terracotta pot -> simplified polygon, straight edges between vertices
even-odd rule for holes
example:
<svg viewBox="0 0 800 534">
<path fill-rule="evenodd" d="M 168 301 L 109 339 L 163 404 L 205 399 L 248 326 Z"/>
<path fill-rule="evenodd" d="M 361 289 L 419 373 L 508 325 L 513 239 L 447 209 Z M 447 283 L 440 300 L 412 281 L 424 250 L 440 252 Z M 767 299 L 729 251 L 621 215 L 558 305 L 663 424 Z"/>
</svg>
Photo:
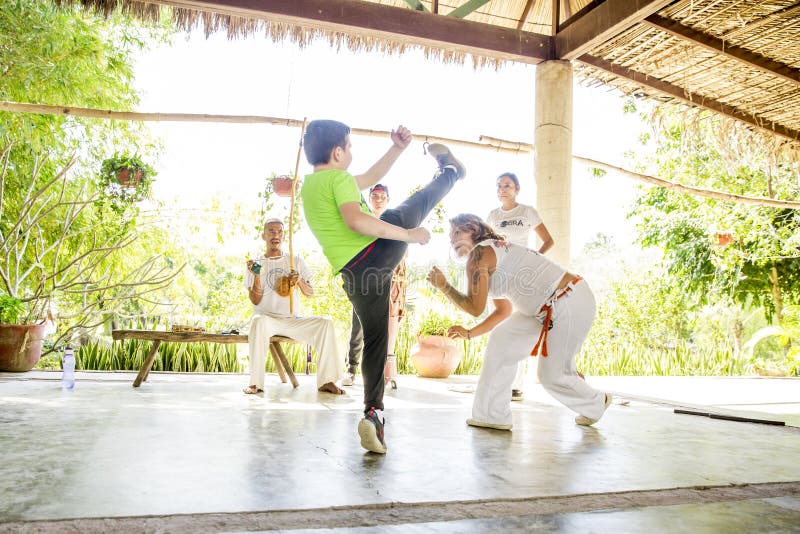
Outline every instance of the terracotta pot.
<svg viewBox="0 0 800 534">
<path fill-rule="evenodd" d="M 274 192 L 279 196 L 288 197 L 292 195 L 292 190 L 293 180 L 291 177 L 281 176 L 272 179 L 272 187 Z"/>
<path fill-rule="evenodd" d="M 720 247 L 726 246 L 732 243 L 734 239 L 732 233 L 715 233 L 715 244 Z"/>
<path fill-rule="evenodd" d="M 118 171 L 117 175 L 117 179 L 121 186 L 128 187 L 136 187 L 143 178 L 143 172 L 140 170 L 133 171 L 135 170 L 127 168 L 123 168 Z"/>
<path fill-rule="evenodd" d="M 25 372 L 33 368 L 40 359 L 42 347 L 42 341 L 44 337 L 45 323 L 26 325 L 0 325 L 0 371 Z"/>
<path fill-rule="evenodd" d="M 447 378 L 457 367 L 462 356 L 460 342 L 445 336 L 420 336 L 417 343 L 411 350 L 412 363 L 420 376 L 432 378 Z"/>
</svg>

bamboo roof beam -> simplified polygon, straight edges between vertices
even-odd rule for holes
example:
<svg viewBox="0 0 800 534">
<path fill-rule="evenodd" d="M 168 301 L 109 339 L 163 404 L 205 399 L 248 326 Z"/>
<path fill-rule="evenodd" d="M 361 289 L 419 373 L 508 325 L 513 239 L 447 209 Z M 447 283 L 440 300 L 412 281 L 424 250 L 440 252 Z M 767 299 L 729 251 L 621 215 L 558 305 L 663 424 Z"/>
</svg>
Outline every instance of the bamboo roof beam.
<svg viewBox="0 0 800 534">
<path fill-rule="evenodd" d="M 296 119 L 249 115 L 228 115 L 173 113 L 124 112 L 98 109 L 0 101 L 0 111 L 69 116 L 109 120 L 123 120 L 149 122 L 201 122 L 247 124 L 265 124 L 292 127 L 302 127 L 304 121 Z M 486 142 L 476 142 L 415 132 L 414 137 L 418 140 L 432 142 L 441 142 L 473 148 L 492 150 L 496 152 L 521 153 L 531 153 L 532 145 L 524 142 L 501 140 L 481 136 L 481 140 L 486 139 Z M 391 131 L 357 128 L 351 127 L 352 134 L 376 137 L 387 137 Z"/>
<path fill-rule="evenodd" d="M 578 58 L 578 61 L 596 68 L 618 77 L 626 79 L 640 85 L 668 95 L 690 105 L 702 107 L 722 114 L 752 125 L 771 133 L 776 134 L 794 141 L 800 140 L 800 131 L 792 129 L 780 124 L 765 120 L 757 115 L 745 112 L 733 106 L 725 104 L 717 100 L 692 93 L 687 89 L 622 66 L 616 65 L 603 59 L 586 54 Z"/>
<path fill-rule="evenodd" d="M 668 181 L 656 177 L 635 172 L 610 164 L 585 157 L 573 155 L 573 159 L 578 162 L 583 163 L 591 167 L 595 167 L 624 175 L 642 182 L 695 196 L 699 196 L 724 201 L 760 206 L 766 206 L 781 209 L 800 209 L 800 202 L 796 201 L 739 195 L 716 190 L 699 188 Z"/>
<path fill-rule="evenodd" d="M 659 29 L 683 40 L 731 59 L 737 60 L 745 65 L 766 73 L 779 77 L 800 87 L 800 70 L 738 46 L 728 44 L 722 40 L 679 23 L 671 19 L 656 15 L 652 15 L 646 18 L 643 22 L 655 28 Z"/>
</svg>

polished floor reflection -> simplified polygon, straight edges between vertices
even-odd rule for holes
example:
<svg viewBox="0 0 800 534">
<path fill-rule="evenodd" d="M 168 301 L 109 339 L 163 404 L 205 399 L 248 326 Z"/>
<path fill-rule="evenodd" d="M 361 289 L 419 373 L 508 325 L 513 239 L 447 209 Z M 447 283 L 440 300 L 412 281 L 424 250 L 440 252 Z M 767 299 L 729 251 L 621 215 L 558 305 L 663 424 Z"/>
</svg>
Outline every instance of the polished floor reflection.
<svg viewBox="0 0 800 534">
<path fill-rule="evenodd" d="M 550 497 L 724 485 L 800 483 L 800 429 L 678 415 L 670 405 L 638 400 L 613 405 L 594 429 L 575 426 L 572 413 L 555 403 L 539 387 L 530 385 L 524 402 L 514 404 L 514 431 L 509 433 L 467 427 L 472 395 L 456 391 L 475 379 L 458 377 L 448 381 L 401 377 L 398 389 L 387 394 L 387 456 L 365 453 L 359 446 L 356 428 L 361 406 L 359 382 L 344 397 L 317 393 L 314 377 L 301 376 L 301 387 L 295 390 L 271 377 L 263 395 L 242 395 L 244 375 L 192 375 L 154 374 L 140 389 L 131 388 L 131 373 L 79 373 L 75 391 L 61 391 L 56 372 L 0 375 L 0 530 L 32 520 L 303 510 L 334 507 Z M 790 531 L 800 524 L 800 497 L 790 484 L 769 498 L 745 498 L 732 502 L 681 503 L 661 506 L 631 504 L 603 512 L 587 507 L 562 514 L 487 516 L 429 522 L 415 520 L 413 514 L 376 531 L 405 532 L 557 531 L 665 531 L 664 525 L 675 525 L 675 531 L 718 532 L 717 527 L 763 525 L 769 531 Z M 358 528 L 364 524 L 355 516 L 345 527 Z"/>
</svg>

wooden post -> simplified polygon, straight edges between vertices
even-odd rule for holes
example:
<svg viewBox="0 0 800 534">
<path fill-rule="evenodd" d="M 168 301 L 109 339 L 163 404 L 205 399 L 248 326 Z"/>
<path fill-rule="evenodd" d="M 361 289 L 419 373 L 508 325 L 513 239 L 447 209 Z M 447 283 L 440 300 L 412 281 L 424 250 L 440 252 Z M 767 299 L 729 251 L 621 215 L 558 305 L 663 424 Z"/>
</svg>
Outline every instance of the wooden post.
<svg viewBox="0 0 800 534">
<path fill-rule="evenodd" d="M 286 374 L 283 368 L 283 366 L 277 351 L 275 347 L 280 345 L 277 342 L 271 341 L 269 345 L 269 349 L 271 354 L 282 383 L 286 383 L 287 381 Z"/>
<path fill-rule="evenodd" d="M 292 182 L 292 186 L 290 204 L 289 227 L 289 248 L 290 274 L 294 273 L 293 235 L 293 225 L 295 209 L 295 204 L 296 186 L 298 178 L 299 166 L 303 144 L 303 140 L 307 119 L 304 117 L 301 129 L 300 138 L 296 160 L 294 175 Z M 294 287 L 291 283 L 289 286 L 289 302 L 290 314 L 293 314 L 293 295 Z"/>
<path fill-rule="evenodd" d="M 299 384 L 288 361 L 288 360 L 279 343 L 275 343 L 275 348 L 279 358 L 294 388 L 298 388 Z"/>
<path fill-rule="evenodd" d="M 155 339 L 153 342 L 149 352 L 136 378 L 133 383 L 133 387 L 139 387 L 142 381 L 146 381 L 147 377 L 152 366 L 159 346 L 161 344 L 161 340 Z"/>
</svg>

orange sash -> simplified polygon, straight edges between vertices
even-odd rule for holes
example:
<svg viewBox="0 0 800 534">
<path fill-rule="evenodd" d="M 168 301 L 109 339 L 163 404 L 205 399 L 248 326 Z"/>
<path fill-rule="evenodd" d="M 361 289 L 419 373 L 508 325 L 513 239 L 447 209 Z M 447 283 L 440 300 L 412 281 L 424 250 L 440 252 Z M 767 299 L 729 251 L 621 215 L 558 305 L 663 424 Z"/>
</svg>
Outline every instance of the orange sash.
<svg viewBox="0 0 800 534">
<path fill-rule="evenodd" d="M 577 283 L 584 279 L 580 276 L 578 276 L 570 282 L 564 287 L 555 291 L 542 307 L 540 311 L 545 313 L 545 317 L 542 324 L 542 328 L 538 339 L 530 354 L 533 356 L 538 356 L 541 348 L 541 357 L 548 357 L 547 344 L 547 339 L 549 331 L 552 327 L 552 315 L 553 307 L 557 300 L 567 295 Z"/>
</svg>

